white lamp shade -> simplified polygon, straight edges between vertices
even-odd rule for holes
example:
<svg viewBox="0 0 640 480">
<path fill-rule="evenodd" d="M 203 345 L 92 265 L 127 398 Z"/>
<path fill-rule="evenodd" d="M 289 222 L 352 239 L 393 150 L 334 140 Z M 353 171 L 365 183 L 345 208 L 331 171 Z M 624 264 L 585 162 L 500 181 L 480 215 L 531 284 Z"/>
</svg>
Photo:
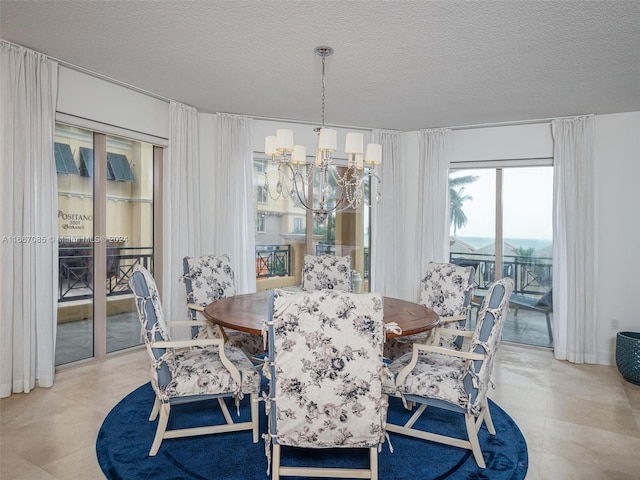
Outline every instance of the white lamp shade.
<svg viewBox="0 0 640 480">
<path fill-rule="evenodd" d="M 361 133 L 350 132 L 346 134 L 345 153 L 350 154 L 361 154 L 364 152 L 363 147 L 363 134 Z"/>
<path fill-rule="evenodd" d="M 306 163 L 306 147 L 301 145 L 294 145 L 291 160 L 292 163 L 301 165 Z"/>
<path fill-rule="evenodd" d="M 288 129 L 278 129 L 276 132 L 276 148 L 278 152 L 292 152 L 294 144 L 293 139 L 293 131 Z"/>
<path fill-rule="evenodd" d="M 266 136 L 265 139 L 265 155 L 269 156 L 273 156 L 277 155 L 276 146 L 276 136 Z"/>
<path fill-rule="evenodd" d="M 357 153 L 359 154 L 355 154 L 355 162 L 356 168 L 360 170 L 363 169 L 363 154 L 361 153 Z"/>
<path fill-rule="evenodd" d="M 318 149 L 322 151 L 326 151 L 335 152 L 337 149 L 337 131 L 333 129 L 322 128 L 320 129 L 319 138 Z"/>
<path fill-rule="evenodd" d="M 382 146 L 379 144 L 368 144 L 366 148 L 366 152 L 364 160 L 366 162 L 373 165 L 380 164 L 381 160 Z"/>
</svg>

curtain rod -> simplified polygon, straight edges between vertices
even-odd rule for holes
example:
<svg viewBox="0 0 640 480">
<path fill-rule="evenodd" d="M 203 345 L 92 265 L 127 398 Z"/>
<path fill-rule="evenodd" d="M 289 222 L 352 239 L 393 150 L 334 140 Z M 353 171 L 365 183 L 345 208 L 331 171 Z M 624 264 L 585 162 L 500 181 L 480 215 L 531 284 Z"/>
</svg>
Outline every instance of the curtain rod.
<svg viewBox="0 0 640 480">
<path fill-rule="evenodd" d="M 440 127 L 442 128 L 452 130 L 463 130 L 470 129 L 487 128 L 505 126 L 527 125 L 534 124 L 550 123 L 553 119 L 554 120 L 558 118 L 543 118 L 545 119 L 522 120 L 514 121 L 496 122 L 481 124 L 473 124 L 460 126 L 450 127 Z"/>
<path fill-rule="evenodd" d="M 96 78 L 104 80 L 116 85 L 121 86 L 126 88 L 169 103 L 173 100 L 160 95 L 105 75 L 71 63 L 41 52 L 37 52 L 51 60 L 57 62 L 58 64 L 76 71 L 87 74 Z M 4 39 L 2 39 L 2 42 L 18 47 L 36 52 L 36 51 Z"/>
</svg>

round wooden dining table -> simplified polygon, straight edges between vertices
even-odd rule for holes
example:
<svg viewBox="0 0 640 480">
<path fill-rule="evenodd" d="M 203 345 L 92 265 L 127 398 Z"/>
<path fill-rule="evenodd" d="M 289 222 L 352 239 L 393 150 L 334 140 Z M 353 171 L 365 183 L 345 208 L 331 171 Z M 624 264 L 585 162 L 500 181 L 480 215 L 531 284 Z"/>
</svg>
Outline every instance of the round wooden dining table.
<svg viewBox="0 0 640 480">
<path fill-rule="evenodd" d="M 203 313 L 208 320 L 219 326 L 257 335 L 262 335 L 262 328 L 269 315 L 269 302 L 270 290 L 254 293 L 237 295 L 221 299 L 206 306 Z M 383 297 L 383 312 L 385 325 L 395 323 L 401 328 L 401 333 L 397 333 L 387 330 L 387 339 L 395 337 L 410 335 L 427 331 L 439 325 L 439 316 L 432 310 L 417 303 L 390 297 Z"/>
</svg>

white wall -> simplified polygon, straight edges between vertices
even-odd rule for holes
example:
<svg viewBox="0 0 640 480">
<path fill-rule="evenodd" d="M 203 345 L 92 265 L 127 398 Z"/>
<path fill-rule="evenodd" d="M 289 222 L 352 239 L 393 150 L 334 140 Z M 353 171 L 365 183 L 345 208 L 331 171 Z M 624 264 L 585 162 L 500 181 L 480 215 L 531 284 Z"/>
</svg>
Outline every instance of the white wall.
<svg viewBox="0 0 640 480">
<path fill-rule="evenodd" d="M 169 103 L 130 89 L 60 65 L 59 70 L 57 111 L 77 117 L 102 123 L 165 139 L 169 137 Z"/>
<path fill-rule="evenodd" d="M 640 201 L 638 183 L 640 176 L 640 112 L 596 116 L 596 153 L 597 243 L 598 265 L 597 275 L 598 363 L 615 364 L 615 341 L 616 331 L 611 328 L 611 319 L 619 320 L 621 331 L 640 331 L 640 309 L 636 303 L 640 273 L 640 256 L 637 251 L 640 244 Z"/>
</svg>

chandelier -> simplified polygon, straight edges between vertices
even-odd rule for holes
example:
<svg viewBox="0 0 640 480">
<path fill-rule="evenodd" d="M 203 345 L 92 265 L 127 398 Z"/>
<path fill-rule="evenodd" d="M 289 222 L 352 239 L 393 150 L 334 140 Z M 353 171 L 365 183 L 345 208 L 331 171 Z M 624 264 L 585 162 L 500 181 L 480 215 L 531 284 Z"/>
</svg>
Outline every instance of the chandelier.
<svg viewBox="0 0 640 480">
<path fill-rule="evenodd" d="M 265 141 L 265 154 L 269 159 L 269 164 L 265 170 L 265 189 L 270 198 L 275 201 L 281 198 L 291 198 L 295 205 L 312 212 L 318 225 L 324 223 L 329 214 L 359 207 L 365 200 L 365 186 L 367 178 L 380 180 L 375 171 L 375 166 L 381 164 L 381 153 L 382 149 L 380 144 L 369 144 L 363 149 L 363 134 L 352 132 L 346 134 L 345 152 L 347 156 L 347 165 L 337 169 L 333 162 L 333 156 L 337 149 L 337 130 L 325 128 L 325 59 L 334 53 L 333 47 L 319 46 L 313 50 L 322 60 L 322 119 L 320 127 L 313 129 L 317 134 L 315 157 L 312 161 L 307 162 L 306 147 L 294 144 L 292 130 L 278 129 L 275 136 L 266 136 Z M 269 171 L 278 173 L 271 178 L 278 178 L 274 189 L 271 185 Z M 382 198 L 378 187 L 377 202 Z M 364 169 L 366 163 L 368 171 Z"/>
</svg>

